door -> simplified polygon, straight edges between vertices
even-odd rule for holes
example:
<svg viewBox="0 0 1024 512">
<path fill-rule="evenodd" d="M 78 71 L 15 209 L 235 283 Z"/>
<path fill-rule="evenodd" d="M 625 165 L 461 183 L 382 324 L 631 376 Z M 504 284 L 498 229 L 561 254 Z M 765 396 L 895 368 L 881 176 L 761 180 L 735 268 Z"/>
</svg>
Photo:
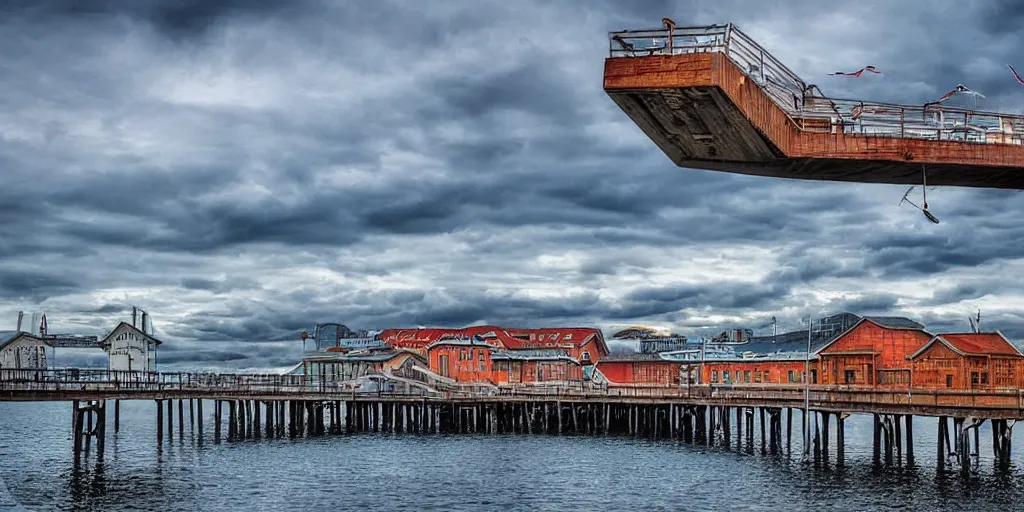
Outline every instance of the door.
<svg viewBox="0 0 1024 512">
<path fill-rule="evenodd" d="M 439 358 L 439 374 L 445 377 L 449 377 L 449 355 L 440 355 Z"/>
</svg>

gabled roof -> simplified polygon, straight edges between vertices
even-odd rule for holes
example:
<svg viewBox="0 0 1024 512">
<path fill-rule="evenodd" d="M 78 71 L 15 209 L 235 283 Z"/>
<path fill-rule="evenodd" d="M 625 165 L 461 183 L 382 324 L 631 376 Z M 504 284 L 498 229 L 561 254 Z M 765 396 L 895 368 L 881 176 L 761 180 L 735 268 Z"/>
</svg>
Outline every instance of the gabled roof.
<svg viewBox="0 0 1024 512">
<path fill-rule="evenodd" d="M 451 337 L 444 337 L 427 345 L 428 350 L 433 347 L 445 345 L 452 346 L 467 346 L 487 348 L 494 350 L 500 348 L 499 346 L 489 341 L 472 336 L 463 338 Z"/>
<path fill-rule="evenodd" d="M 527 349 L 523 350 L 500 350 L 491 355 L 492 360 L 564 360 L 579 364 L 577 360 L 569 356 L 565 350 L 557 349 Z"/>
<path fill-rule="evenodd" d="M 870 322 L 884 329 L 895 330 L 904 330 L 919 331 L 932 337 L 932 334 L 927 332 L 922 324 L 905 317 L 876 316 L 870 317 L 863 317 L 848 329 L 832 339 L 812 351 L 812 353 L 817 354 L 833 344 L 860 326 L 863 322 Z"/>
<path fill-rule="evenodd" d="M 467 337 L 477 336 L 501 348 L 512 349 L 580 347 L 594 341 L 600 355 L 608 355 L 608 349 L 601 331 L 593 328 L 555 328 L 525 329 L 505 328 L 489 325 L 460 328 L 384 329 L 380 334 L 381 341 L 392 346 L 416 349 L 423 349 L 445 337 Z"/>
<path fill-rule="evenodd" d="M 110 339 L 113 334 L 119 330 L 122 326 L 126 327 L 141 336 L 145 336 L 151 340 L 157 345 L 162 344 L 162 341 L 146 333 L 134 326 L 126 322 L 122 321 L 117 324 L 108 334 L 101 339 L 100 343 L 104 346 L 109 346 Z"/>
<path fill-rule="evenodd" d="M 987 356 L 992 355 L 999 356 L 1024 357 L 1022 353 L 999 332 L 991 333 L 947 333 L 934 336 L 931 340 L 910 356 L 911 359 L 917 358 L 928 350 L 934 343 L 940 343 L 961 356 L 976 355 Z"/>
<path fill-rule="evenodd" d="M 41 341 L 47 345 L 53 345 L 44 339 L 27 332 L 21 331 L 0 331 L 0 349 L 2 349 L 8 345 L 22 338 L 30 338 Z"/>
<path fill-rule="evenodd" d="M 890 316 L 867 316 L 862 318 L 881 327 L 888 329 L 899 329 L 922 330 L 924 329 L 924 325 L 906 317 Z"/>
<path fill-rule="evenodd" d="M 309 362 L 343 362 L 347 361 L 368 362 L 386 362 L 403 355 L 408 355 L 423 360 L 422 356 L 413 352 L 406 350 L 390 350 L 386 351 L 375 350 L 371 351 L 357 351 L 345 353 L 336 352 L 321 354 L 304 358 L 303 360 Z"/>
</svg>

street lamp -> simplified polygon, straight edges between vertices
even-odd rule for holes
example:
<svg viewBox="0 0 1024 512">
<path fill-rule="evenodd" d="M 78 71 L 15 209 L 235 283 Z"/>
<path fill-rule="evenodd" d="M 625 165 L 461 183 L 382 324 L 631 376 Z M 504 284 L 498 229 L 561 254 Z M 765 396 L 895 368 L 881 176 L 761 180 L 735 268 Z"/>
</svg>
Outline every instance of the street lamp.
<svg viewBox="0 0 1024 512">
<path fill-rule="evenodd" d="M 803 414 L 804 436 L 803 459 L 804 462 L 808 461 L 810 450 L 810 426 L 809 403 L 810 369 L 809 365 L 810 363 L 812 339 L 813 314 L 808 314 L 808 329 L 807 344 L 805 356 L 804 387 L 804 409 Z M 817 311 L 820 320 L 824 316 L 824 308 Z"/>
<path fill-rule="evenodd" d="M 812 337 L 812 327 L 813 317 L 809 313 L 808 318 L 808 327 L 807 348 L 805 358 L 805 366 L 804 379 L 805 383 L 804 390 L 804 400 L 803 427 L 804 433 L 803 460 L 806 462 L 809 456 L 810 433 L 809 416 L 809 384 L 810 380 L 809 367 Z"/>
</svg>

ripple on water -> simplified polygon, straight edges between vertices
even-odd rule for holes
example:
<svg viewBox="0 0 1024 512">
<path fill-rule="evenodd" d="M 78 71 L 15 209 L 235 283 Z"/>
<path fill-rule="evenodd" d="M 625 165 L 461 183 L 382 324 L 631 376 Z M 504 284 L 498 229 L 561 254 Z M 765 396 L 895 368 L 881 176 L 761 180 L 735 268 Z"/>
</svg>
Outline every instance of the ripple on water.
<svg viewBox="0 0 1024 512">
<path fill-rule="evenodd" d="M 0 511 L 18 502 L 34 510 L 416 510 L 708 510 L 854 509 L 915 508 L 930 510 L 1004 509 L 1024 499 L 1017 458 L 1008 475 L 994 471 L 990 459 L 982 459 L 978 474 L 965 481 L 952 472 L 934 470 L 934 422 L 927 419 L 915 425 L 918 469 L 874 470 L 870 462 L 871 419 L 855 417 L 847 423 L 848 467 L 842 470 L 808 467 L 789 457 L 768 457 L 675 442 L 611 437 L 525 436 L 397 436 L 371 435 L 213 444 L 211 427 L 206 427 L 207 443 L 196 447 L 189 432 L 181 443 L 175 430 L 174 441 L 156 450 L 152 402 L 122 403 L 121 433 L 108 435 L 106 460 L 101 465 L 90 459 L 78 472 L 72 466 L 70 446 L 70 408 L 63 404 L 0 404 L 0 484 Z M 800 453 L 799 440 L 794 438 L 794 451 Z"/>
</svg>

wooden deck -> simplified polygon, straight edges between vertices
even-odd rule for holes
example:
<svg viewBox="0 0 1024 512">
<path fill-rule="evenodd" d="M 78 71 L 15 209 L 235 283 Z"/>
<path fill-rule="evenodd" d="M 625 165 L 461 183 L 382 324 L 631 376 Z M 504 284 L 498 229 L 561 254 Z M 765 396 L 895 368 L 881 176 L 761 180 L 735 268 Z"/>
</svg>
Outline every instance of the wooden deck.
<svg viewBox="0 0 1024 512">
<path fill-rule="evenodd" d="M 906 106 L 838 100 L 812 94 L 816 87 L 803 82 L 762 50 L 730 25 L 722 31 L 721 41 L 703 46 L 674 45 L 672 51 L 651 52 L 647 55 L 613 53 L 605 62 L 604 90 L 677 166 L 785 178 L 921 185 L 924 165 L 929 184 L 1018 189 L 1024 189 L 1024 148 L 1021 138 L 1024 120 L 1013 115 L 989 114 L 939 106 Z M 745 71 L 739 63 L 748 63 Z"/>
<path fill-rule="evenodd" d="M 72 375 L 64 370 L 37 372 L 20 372 L 0 376 L 0 401 L 186 400 L 193 399 L 219 400 L 308 401 L 346 401 L 459 403 L 545 402 L 702 405 L 706 406 L 803 408 L 806 388 L 798 384 L 770 385 L 697 385 L 678 387 L 628 387 L 594 388 L 580 386 L 543 389 L 525 386 L 500 388 L 485 392 L 431 390 L 416 386 L 399 386 L 388 392 L 346 390 L 340 383 L 316 381 L 293 375 L 261 374 L 158 373 L 85 371 Z M 1024 391 L 1016 389 L 989 391 L 943 391 L 929 392 L 861 386 L 832 386 L 812 385 L 807 390 L 810 409 L 819 411 L 1011 419 L 1024 419 Z M 381 374 L 379 378 L 395 380 L 393 376 Z"/>
</svg>

